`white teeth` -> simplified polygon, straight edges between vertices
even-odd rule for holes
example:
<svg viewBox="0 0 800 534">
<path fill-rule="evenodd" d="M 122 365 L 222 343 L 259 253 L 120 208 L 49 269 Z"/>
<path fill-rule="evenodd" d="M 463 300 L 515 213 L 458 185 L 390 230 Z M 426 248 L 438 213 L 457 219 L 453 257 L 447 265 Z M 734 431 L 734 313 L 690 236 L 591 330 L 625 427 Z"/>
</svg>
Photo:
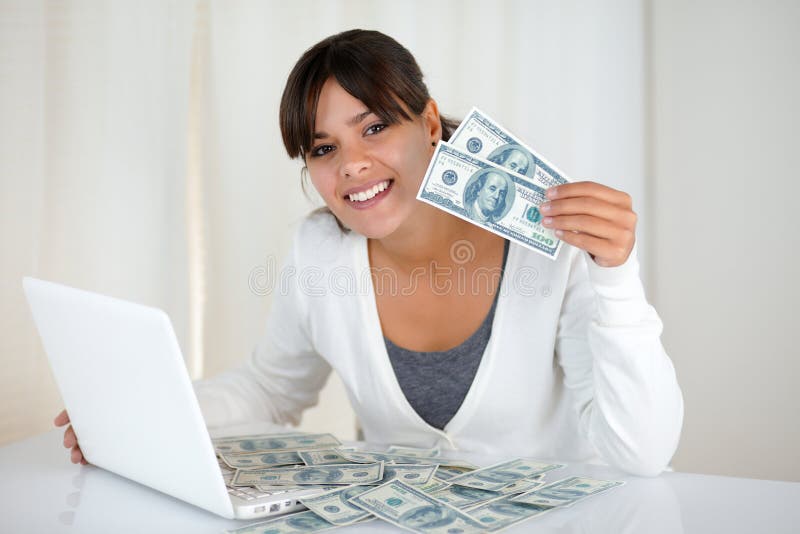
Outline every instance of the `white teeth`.
<svg viewBox="0 0 800 534">
<path fill-rule="evenodd" d="M 371 188 L 357 193 L 350 194 L 349 197 L 350 201 L 364 201 L 368 200 L 372 198 L 380 192 L 386 190 L 389 186 L 390 182 L 391 181 L 387 180 L 375 185 Z"/>
</svg>

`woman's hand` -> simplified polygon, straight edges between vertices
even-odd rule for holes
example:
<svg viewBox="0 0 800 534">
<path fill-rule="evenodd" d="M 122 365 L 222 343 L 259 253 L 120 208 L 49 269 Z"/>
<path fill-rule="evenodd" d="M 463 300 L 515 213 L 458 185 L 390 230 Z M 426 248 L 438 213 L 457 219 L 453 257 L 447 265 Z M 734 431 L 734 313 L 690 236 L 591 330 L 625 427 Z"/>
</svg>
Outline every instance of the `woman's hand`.
<svg viewBox="0 0 800 534">
<path fill-rule="evenodd" d="M 554 229 L 557 236 L 563 241 L 588 252 L 597 264 L 604 267 L 613 267 L 621 265 L 628 259 L 634 244 L 637 216 L 632 210 L 632 200 L 628 194 L 594 182 L 575 182 L 552 187 L 547 190 L 548 201 L 541 204 L 539 209 L 544 218 L 542 223 L 545 227 Z"/>
<path fill-rule="evenodd" d="M 65 430 L 63 443 L 66 448 L 71 449 L 71 459 L 72 463 L 79 463 L 86 465 L 87 463 L 78 444 L 78 440 L 71 425 Z M 68 424 L 70 421 L 68 414 L 66 410 L 62 410 L 54 419 L 54 423 L 58 428 Z"/>
</svg>

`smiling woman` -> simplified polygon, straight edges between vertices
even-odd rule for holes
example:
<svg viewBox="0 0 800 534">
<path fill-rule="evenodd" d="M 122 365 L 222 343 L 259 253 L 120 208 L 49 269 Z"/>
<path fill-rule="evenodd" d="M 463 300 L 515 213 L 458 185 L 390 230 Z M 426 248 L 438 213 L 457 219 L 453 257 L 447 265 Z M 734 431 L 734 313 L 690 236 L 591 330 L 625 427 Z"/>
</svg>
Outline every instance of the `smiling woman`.
<svg viewBox="0 0 800 534">
<path fill-rule="evenodd" d="M 297 422 L 303 410 L 313 405 L 332 368 L 339 373 L 368 440 L 500 455 L 605 461 L 636 474 L 657 474 L 667 465 L 678 443 L 684 406 L 672 365 L 660 342 L 661 322 L 643 293 L 632 239 L 636 218 L 627 194 L 592 182 L 566 184 L 549 190 L 543 223 L 564 233 L 565 248 L 555 262 L 415 199 L 437 141 L 450 136 L 454 124 L 442 117 L 410 52 L 392 38 L 375 31 L 351 30 L 325 39 L 304 53 L 289 76 L 280 106 L 280 126 L 288 155 L 302 159 L 328 210 L 308 216 L 297 233 L 283 272 L 298 273 L 274 299 L 265 335 L 245 365 L 195 385 L 208 425 L 217 426 L 267 419 L 280 423 Z M 489 174 L 475 190 L 474 209 L 487 218 L 504 206 L 510 191 L 507 183 Z M 309 274 L 328 279 L 343 271 L 353 274 L 354 291 L 344 292 L 308 287 Z M 379 283 L 386 273 L 395 282 L 387 286 Z M 76 445 L 68 430 L 68 445 Z"/>
<path fill-rule="evenodd" d="M 431 101 L 417 120 L 405 120 L 392 124 L 372 111 L 364 109 L 364 104 L 344 90 L 335 79 L 329 79 L 323 86 L 318 102 L 313 143 L 305 160 L 313 185 L 320 194 L 328 207 L 344 226 L 370 238 L 381 238 L 391 234 L 407 219 L 416 205 L 416 192 L 433 150 L 432 144 L 440 135 L 441 127 L 435 104 Z"/>
<path fill-rule="evenodd" d="M 416 195 L 419 183 L 414 184 L 413 179 L 421 178 L 437 140 L 449 138 L 458 123 L 440 116 L 435 103 L 430 97 L 419 67 L 411 54 L 398 43 L 377 32 L 353 30 L 323 40 L 305 53 L 289 76 L 280 106 L 280 121 L 284 144 L 289 157 L 301 157 L 306 163 L 314 185 L 343 228 L 364 232 L 352 226 L 358 222 L 351 210 L 361 210 L 373 207 L 389 196 L 408 198 L 410 194 Z M 344 191 L 333 189 L 331 175 L 337 172 L 332 166 L 342 164 L 342 158 L 349 158 L 345 171 L 351 180 L 343 184 Z M 360 158 L 368 151 L 378 157 L 384 169 L 366 167 L 373 161 Z M 401 171 L 413 181 L 396 182 L 389 169 Z M 387 175 L 365 181 L 363 176 L 381 172 Z M 416 145 L 399 151 L 398 140 Z M 337 137 L 346 137 L 346 153 L 342 154 L 343 142 Z M 392 206 L 381 207 L 384 214 L 393 212 Z M 414 156 L 411 160 L 394 161 L 410 154 Z"/>
</svg>

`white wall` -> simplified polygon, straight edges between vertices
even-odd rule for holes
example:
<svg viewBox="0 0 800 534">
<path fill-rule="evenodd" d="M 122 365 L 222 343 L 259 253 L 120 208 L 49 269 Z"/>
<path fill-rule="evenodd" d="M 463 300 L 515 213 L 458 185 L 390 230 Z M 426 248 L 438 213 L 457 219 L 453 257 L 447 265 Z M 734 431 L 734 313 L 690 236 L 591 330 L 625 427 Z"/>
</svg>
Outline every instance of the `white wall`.
<svg viewBox="0 0 800 534">
<path fill-rule="evenodd" d="M 686 400 L 684 432 L 673 466 L 680 470 L 800 481 L 800 355 L 795 312 L 800 299 L 797 200 L 800 196 L 800 175 L 795 160 L 800 144 L 800 3 L 791 1 L 665 1 L 653 1 L 651 13 L 652 89 L 651 141 L 653 298 L 665 324 L 664 342 L 675 363 Z"/>
<path fill-rule="evenodd" d="M 185 339 L 186 259 L 183 236 L 186 109 L 193 6 L 186 3 L 150 5 L 84 1 L 56 2 L 0 0 L 0 369 L 0 443 L 51 429 L 53 417 L 63 406 L 22 292 L 21 277 L 31 275 L 158 306 L 169 312 L 179 336 Z"/>
</svg>

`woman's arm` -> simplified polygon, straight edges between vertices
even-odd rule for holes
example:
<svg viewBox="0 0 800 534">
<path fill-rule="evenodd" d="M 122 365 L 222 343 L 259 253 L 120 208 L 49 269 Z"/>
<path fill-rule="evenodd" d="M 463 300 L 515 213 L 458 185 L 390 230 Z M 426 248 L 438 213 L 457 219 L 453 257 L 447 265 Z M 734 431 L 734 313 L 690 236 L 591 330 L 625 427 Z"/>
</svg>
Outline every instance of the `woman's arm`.
<svg viewBox="0 0 800 534">
<path fill-rule="evenodd" d="M 667 466 L 678 444 L 683 418 L 683 402 L 673 366 L 660 341 L 662 324 L 654 308 L 647 303 L 638 274 L 638 263 L 634 252 L 622 267 L 600 268 L 584 253 L 575 256 L 559 324 L 556 346 L 558 360 L 565 373 L 564 383 L 571 392 L 579 418 L 580 430 L 601 456 L 609 463 L 634 474 L 649 476 L 656 475 Z"/>
<path fill-rule="evenodd" d="M 683 417 L 683 401 L 673 366 L 660 341 L 662 323 L 654 308 L 647 303 L 640 279 L 633 238 L 636 219 L 626 194 L 600 185 L 586 182 L 559 186 L 550 204 L 551 227 L 564 229 L 563 240 L 587 251 L 574 255 L 557 334 L 556 354 L 565 374 L 565 385 L 571 391 L 579 418 L 580 430 L 607 462 L 634 474 L 655 476 L 666 467 L 675 451 L 679 440 Z"/>
<path fill-rule="evenodd" d="M 210 379 L 198 381 L 194 385 L 207 426 L 211 428 L 260 421 L 268 421 L 280 424 L 298 423 L 303 410 L 317 403 L 319 392 L 329 376 L 331 369 L 327 362 L 316 353 L 309 337 L 307 299 L 298 283 L 287 283 L 284 287 L 276 283 L 265 333 L 249 357 L 237 367 Z M 299 236 L 295 236 L 294 245 L 280 272 L 297 272 L 296 250 Z"/>
</svg>

